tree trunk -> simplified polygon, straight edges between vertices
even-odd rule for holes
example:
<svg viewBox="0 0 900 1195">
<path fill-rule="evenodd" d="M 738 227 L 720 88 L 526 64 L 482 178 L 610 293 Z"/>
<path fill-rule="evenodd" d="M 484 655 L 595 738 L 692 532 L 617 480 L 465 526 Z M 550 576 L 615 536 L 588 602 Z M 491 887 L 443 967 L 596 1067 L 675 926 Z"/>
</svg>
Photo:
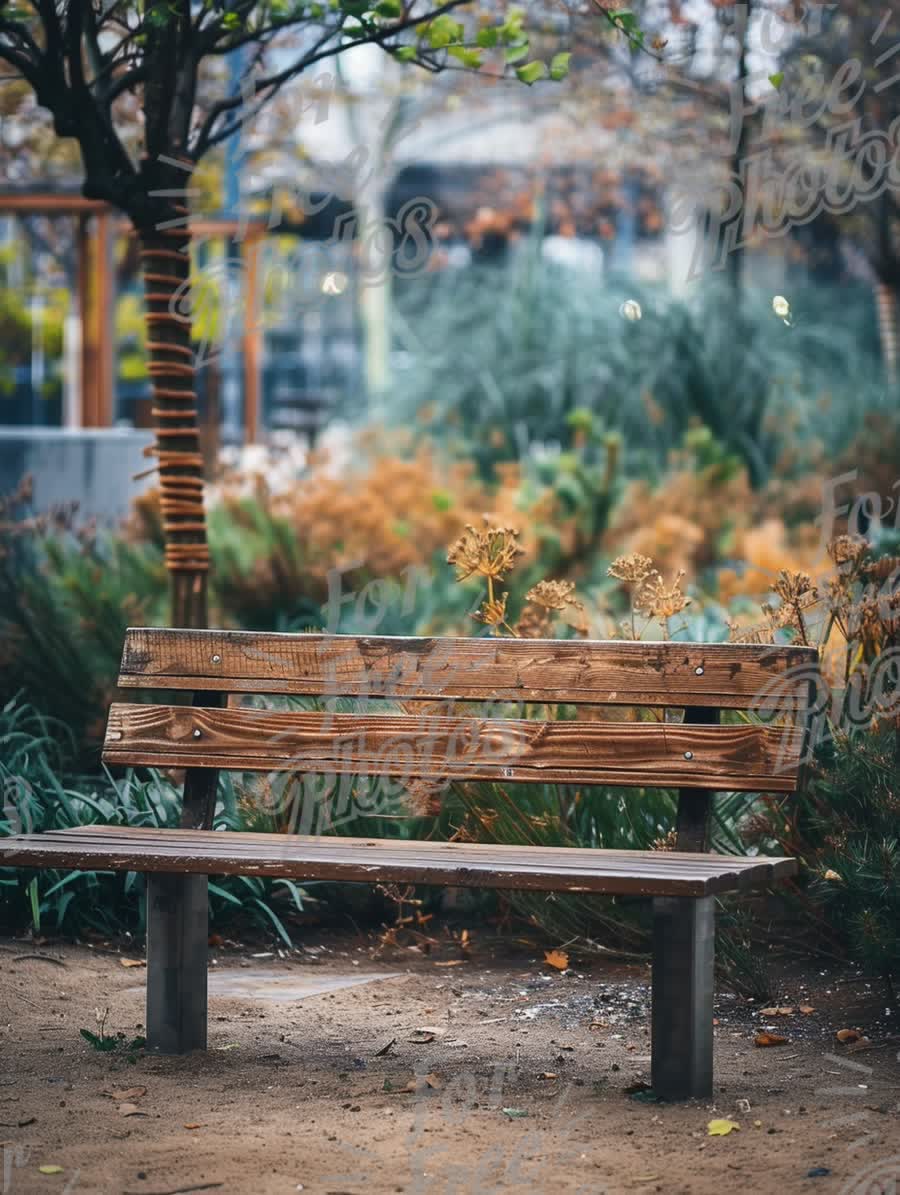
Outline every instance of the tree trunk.
<svg viewBox="0 0 900 1195">
<path fill-rule="evenodd" d="M 203 462 L 199 442 L 191 328 L 190 241 L 187 210 L 178 206 L 184 214 L 184 227 L 139 229 L 145 293 L 149 370 L 153 388 L 153 413 L 157 439 L 153 451 L 158 459 L 161 510 L 165 540 L 165 561 L 170 580 L 170 626 L 184 628 L 205 628 L 208 622 L 207 583 L 209 562 L 203 494 Z"/>
</svg>

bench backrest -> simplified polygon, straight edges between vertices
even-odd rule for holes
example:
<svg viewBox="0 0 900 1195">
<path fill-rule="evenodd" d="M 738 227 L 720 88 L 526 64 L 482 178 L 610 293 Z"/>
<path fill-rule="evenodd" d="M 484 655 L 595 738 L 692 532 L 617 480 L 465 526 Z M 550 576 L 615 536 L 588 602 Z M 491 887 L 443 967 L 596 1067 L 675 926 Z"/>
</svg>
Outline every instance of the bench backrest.
<svg viewBox="0 0 900 1195">
<path fill-rule="evenodd" d="M 218 770 L 401 776 L 405 778 L 505 780 L 679 788 L 678 848 L 703 850 L 706 846 L 710 794 L 715 790 L 793 792 L 804 747 L 805 723 L 818 684 L 816 650 L 792 646 L 503 639 L 370 637 L 137 628 L 127 631 L 119 683 L 124 688 L 191 691 L 194 705 L 113 704 L 103 752 L 106 763 L 187 768 L 183 825 L 211 825 Z M 684 708 L 684 722 L 578 721 L 456 716 L 456 702 L 637 706 Z M 276 711 L 228 704 L 229 694 L 368 698 L 402 704 L 399 712 Z M 720 710 L 755 711 L 768 720 L 720 724 Z M 440 716 L 409 704 L 443 702 Z"/>
</svg>

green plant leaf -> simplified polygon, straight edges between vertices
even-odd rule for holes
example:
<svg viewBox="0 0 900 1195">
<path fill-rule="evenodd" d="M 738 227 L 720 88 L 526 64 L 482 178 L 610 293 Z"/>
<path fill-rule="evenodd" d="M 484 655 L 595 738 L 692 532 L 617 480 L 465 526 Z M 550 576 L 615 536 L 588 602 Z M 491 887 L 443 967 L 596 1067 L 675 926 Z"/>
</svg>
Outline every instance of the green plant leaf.
<svg viewBox="0 0 900 1195">
<path fill-rule="evenodd" d="M 520 81 L 530 86 L 530 85 L 547 76 L 548 70 L 546 63 L 539 61 L 534 61 L 516 69 L 516 74 Z"/>
<path fill-rule="evenodd" d="M 552 58 L 550 66 L 550 77 L 555 81 L 560 81 L 567 77 L 569 71 L 569 67 L 571 56 L 571 52 L 562 52 L 557 54 Z"/>
<path fill-rule="evenodd" d="M 394 19 L 399 18 L 402 14 L 402 6 L 399 0 L 379 0 L 374 9 L 375 13 L 380 16 L 389 19 Z"/>
<path fill-rule="evenodd" d="M 497 46 L 500 37 L 499 30 L 495 27 L 480 29 L 476 36 L 476 42 L 479 47 L 486 48 L 492 48 Z"/>
<path fill-rule="evenodd" d="M 425 35 L 431 47 L 437 49 L 446 47 L 461 40 L 464 34 L 464 26 L 456 21 L 448 14 L 444 13 L 435 18 L 426 25 Z"/>
<path fill-rule="evenodd" d="M 520 44 L 508 48 L 505 52 L 505 61 L 509 64 L 515 63 L 528 55 L 530 48 L 529 42 L 527 39 Z"/>
<path fill-rule="evenodd" d="M 482 65 L 482 56 L 480 50 L 457 46 L 451 46 L 448 50 L 448 55 L 461 62 L 464 66 L 474 69 L 479 69 Z"/>
</svg>

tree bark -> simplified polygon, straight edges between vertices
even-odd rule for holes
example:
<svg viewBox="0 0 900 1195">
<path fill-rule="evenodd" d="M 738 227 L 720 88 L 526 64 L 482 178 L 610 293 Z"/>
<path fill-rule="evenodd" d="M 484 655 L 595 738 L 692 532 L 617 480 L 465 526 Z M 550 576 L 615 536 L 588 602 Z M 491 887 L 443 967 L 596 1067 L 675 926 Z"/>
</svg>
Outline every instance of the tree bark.
<svg viewBox="0 0 900 1195">
<path fill-rule="evenodd" d="M 191 332 L 190 241 L 187 209 L 177 208 L 184 213 L 184 227 L 143 229 L 139 233 L 145 294 L 149 368 L 153 391 L 153 413 L 157 439 L 153 451 L 158 459 L 161 510 L 165 539 L 165 561 L 170 580 L 171 627 L 204 628 L 208 625 L 207 584 L 209 561 L 204 504 L 203 458 L 200 452 Z"/>
</svg>

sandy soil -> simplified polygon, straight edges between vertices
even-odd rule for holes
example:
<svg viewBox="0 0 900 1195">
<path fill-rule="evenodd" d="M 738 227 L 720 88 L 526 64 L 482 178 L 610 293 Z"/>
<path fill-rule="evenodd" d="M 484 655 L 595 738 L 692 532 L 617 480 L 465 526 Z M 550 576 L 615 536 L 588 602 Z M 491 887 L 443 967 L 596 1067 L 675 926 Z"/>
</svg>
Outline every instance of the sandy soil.
<svg viewBox="0 0 900 1195">
<path fill-rule="evenodd" d="M 395 970 L 398 976 L 294 1000 L 215 995 L 210 999 L 210 1050 L 180 1059 L 94 1050 L 78 1032 L 98 1028 L 96 1010 L 108 1010 L 106 1033 L 139 1034 L 143 1017 L 142 968 L 127 968 L 114 948 L 0 942 L 0 1132 L 3 1194 L 212 1191 L 273 1195 L 301 1190 L 319 1195 L 517 1191 L 614 1193 L 829 1192 L 882 1195 L 900 1185 L 900 1077 L 896 1017 L 885 1016 L 882 992 L 847 971 L 807 971 L 804 981 L 785 972 L 777 1004 L 816 1009 L 775 1018 L 724 992 L 717 1001 L 716 1100 L 664 1106 L 626 1089 L 649 1078 L 647 969 L 604 964 L 559 974 L 532 956 L 502 960 L 485 955 L 451 966 L 407 956 L 373 960 L 359 938 L 286 957 L 257 958 L 251 949 L 218 950 L 214 970 L 315 985 Z M 773 1049 L 754 1047 L 754 1036 L 767 1024 L 790 1041 Z M 712 1118 L 733 1118 L 741 1128 L 719 1138 L 706 1134 Z M 834 1032 L 850 1026 L 868 1033 L 862 1047 L 840 1044 Z"/>
</svg>

